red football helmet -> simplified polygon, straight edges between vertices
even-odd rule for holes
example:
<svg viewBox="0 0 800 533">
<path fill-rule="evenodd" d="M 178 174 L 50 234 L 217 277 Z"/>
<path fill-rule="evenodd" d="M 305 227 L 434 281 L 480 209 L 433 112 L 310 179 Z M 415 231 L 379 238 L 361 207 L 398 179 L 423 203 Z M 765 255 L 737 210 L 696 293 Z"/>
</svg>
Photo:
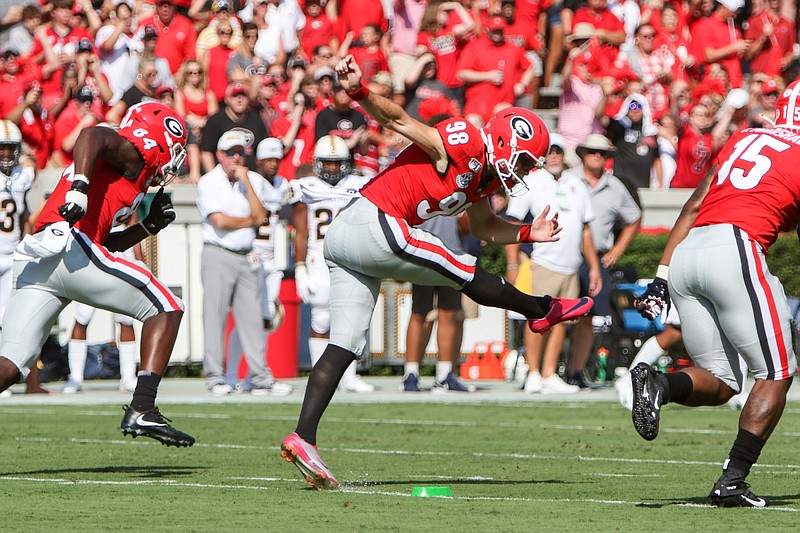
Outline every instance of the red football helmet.
<svg viewBox="0 0 800 533">
<path fill-rule="evenodd" d="M 542 120 L 530 110 L 518 107 L 508 107 L 495 114 L 481 130 L 487 153 L 487 161 L 494 167 L 507 194 L 512 195 L 512 191 L 519 185 L 518 192 L 526 192 L 527 188 L 522 179 L 535 168 L 541 168 L 549 148 L 549 132 Z"/>
<path fill-rule="evenodd" d="M 133 143 L 142 154 L 148 166 L 155 166 L 157 170 L 153 180 L 155 185 L 165 185 L 177 176 L 186 156 L 187 131 L 184 122 L 174 110 L 158 102 L 141 102 L 130 107 L 121 122 L 118 133 Z"/>
<path fill-rule="evenodd" d="M 782 93 L 776 103 L 775 120 L 775 126 L 795 130 L 800 130 L 800 102 L 797 101 L 800 99 L 800 79 L 788 85 Z"/>
</svg>

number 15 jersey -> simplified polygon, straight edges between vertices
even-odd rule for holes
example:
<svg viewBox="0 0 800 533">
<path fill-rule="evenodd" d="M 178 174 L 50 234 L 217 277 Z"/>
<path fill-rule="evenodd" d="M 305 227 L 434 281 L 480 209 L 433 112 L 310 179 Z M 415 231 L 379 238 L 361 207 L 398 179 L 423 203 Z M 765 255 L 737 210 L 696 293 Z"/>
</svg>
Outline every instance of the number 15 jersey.
<svg viewBox="0 0 800 533">
<path fill-rule="evenodd" d="M 361 189 L 361 193 L 386 214 L 407 221 L 412 227 L 438 215 L 455 215 L 463 211 L 477 201 L 490 195 L 496 187 L 492 184 L 478 193 L 478 188 L 485 163 L 485 147 L 478 129 L 462 118 L 453 118 L 442 121 L 435 126 L 441 136 L 448 158 L 448 167 L 441 175 L 436 169 L 427 153 L 416 144 L 411 144 L 398 154 L 394 161 Z"/>
<path fill-rule="evenodd" d="M 731 224 L 743 230 L 762 247 L 765 253 L 781 232 L 794 230 L 798 223 L 798 202 L 800 198 L 800 167 L 797 162 L 800 158 L 800 135 L 790 130 L 781 128 L 767 129 L 748 128 L 735 133 L 721 151 L 718 157 L 719 166 L 711 183 L 709 191 L 702 204 L 694 225 L 698 227 L 719 224 Z"/>
</svg>

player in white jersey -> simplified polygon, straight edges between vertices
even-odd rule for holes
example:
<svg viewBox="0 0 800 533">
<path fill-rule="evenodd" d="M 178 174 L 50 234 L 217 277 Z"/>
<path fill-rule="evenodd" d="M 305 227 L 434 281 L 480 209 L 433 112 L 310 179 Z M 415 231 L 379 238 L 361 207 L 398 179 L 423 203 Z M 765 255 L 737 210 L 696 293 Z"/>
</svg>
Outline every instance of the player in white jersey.
<svg viewBox="0 0 800 533">
<path fill-rule="evenodd" d="M 0 320 L 3 316 L 12 288 L 13 251 L 25 233 L 29 215 L 26 203 L 26 194 L 32 185 L 35 176 L 33 167 L 23 167 L 18 165 L 22 137 L 20 131 L 15 124 L 7 120 L 0 120 L 0 285 Z"/>
<path fill-rule="evenodd" d="M 311 335 L 309 339 L 309 348 L 312 366 L 318 361 L 327 345 L 330 327 L 330 276 L 323 254 L 324 237 L 329 226 L 338 213 L 359 195 L 358 191 L 370 178 L 350 174 L 350 156 L 348 147 L 341 138 L 326 134 L 317 141 L 314 151 L 314 169 L 315 175 L 297 178 L 291 182 L 290 202 L 293 206 L 292 222 L 295 229 L 295 278 L 298 296 L 311 306 Z M 375 387 L 361 380 L 356 371 L 356 362 L 352 361 L 340 382 L 340 389 L 352 392 L 372 392 Z"/>
<path fill-rule="evenodd" d="M 265 178 L 266 185 L 259 190 L 259 195 L 266 212 L 264 222 L 258 227 L 252 247 L 252 253 L 249 257 L 255 268 L 260 269 L 260 283 L 262 291 L 262 312 L 265 328 L 270 331 L 277 329 L 282 321 L 284 312 L 279 300 L 279 295 L 284 265 L 277 264 L 275 252 L 276 230 L 279 220 L 279 211 L 289 201 L 289 182 L 285 177 L 276 175 L 283 155 L 283 143 L 279 139 L 272 137 L 263 140 L 257 145 L 256 153 L 258 173 Z"/>
<path fill-rule="evenodd" d="M 8 120 L 0 120 L 0 313 L 0 322 L 4 314 L 12 291 L 13 271 L 13 253 L 16 246 L 27 232 L 28 216 L 29 215 L 26 203 L 26 194 L 31 187 L 35 176 L 34 168 L 18 166 L 22 139 L 21 132 L 15 124 Z"/>
</svg>

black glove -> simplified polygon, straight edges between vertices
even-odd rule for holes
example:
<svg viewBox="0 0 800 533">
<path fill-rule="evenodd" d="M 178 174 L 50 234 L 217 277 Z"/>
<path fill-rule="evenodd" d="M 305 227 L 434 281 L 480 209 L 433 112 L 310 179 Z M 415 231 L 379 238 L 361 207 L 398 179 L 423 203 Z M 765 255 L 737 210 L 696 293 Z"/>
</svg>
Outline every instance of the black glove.
<svg viewBox="0 0 800 533">
<path fill-rule="evenodd" d="M 670 303 L 670 299 L 667 280 L 657 277 L 647 286 L 646 290 L 640 297 L 635 300 L 634 304 L 637 311 L 645 318 L 653 320 L 663 312 L 668 312 Z"/>
<path fill-rule="evenodd" d="M 88 201 L 87 195 L 89 188 L 88 179 L 84 176 L 79 174 L 74 177 L 70 190 L 65 195 L 65 203 L 58 208 L 59 214 L 71 225 L 75 223 L 83 217 L 86 213 Z"/>
<path fill-rule="evenodd" d="M 176 214 L 173 205 L 169 196 L 165 194 L 162 186 L 155 195 L 152 200 L 148 214 L 141 223 L 146 232 L 151 236 L 156 234 L 176 219 Z"/>
</svg>

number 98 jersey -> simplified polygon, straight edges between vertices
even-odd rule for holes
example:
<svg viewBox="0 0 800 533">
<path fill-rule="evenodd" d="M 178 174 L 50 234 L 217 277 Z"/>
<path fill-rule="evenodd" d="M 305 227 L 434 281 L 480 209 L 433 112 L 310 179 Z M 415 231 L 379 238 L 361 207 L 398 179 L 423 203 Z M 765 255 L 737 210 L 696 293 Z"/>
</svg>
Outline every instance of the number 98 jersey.
<svg viewBox="0 0 800 533">
<path fill-rule="evenodd" d="M 0 172 L 0 195 L 0 255 L 11 255 L 21 238 L 21 217 L 26 209 L 26 194 L 31 187 L 34 179 L 34 170 L 30 167 L 14 166 L 9 177 Z"/>
<path fill-rule="evenodd" d="M 731 224 L 743 230 L 762 247 L 765 253 L 781 231 L 794 231 L 798 223 L 798 204 L 800 193 L 800 135 L 788 129 L 764 129 L 750 128 L 734 133 L 718 155 L 716 175 L 702 204 L 694 225 L 698 227 L 720 224 Z"/>
<path fill-rule="evenodd" d="M 363 188 L 360 192 L 382 211 L 394 217 L 403 219 L 413 226 L 439 215 L 455 215 L 463 211 L 480 199 L 491 195 L 496 186 L 492 185 L 479 192 L 477 191 L 485 164 L 485 147 L 479 130 L 463 118 L 450 118 L 435 125 L 443 141 L 449 160 L 448 168 L 442 175 L 438 172 L 427 153 L 416 144 L 412 144 L 399 153 L 394 161 Z"/>
</svg>

